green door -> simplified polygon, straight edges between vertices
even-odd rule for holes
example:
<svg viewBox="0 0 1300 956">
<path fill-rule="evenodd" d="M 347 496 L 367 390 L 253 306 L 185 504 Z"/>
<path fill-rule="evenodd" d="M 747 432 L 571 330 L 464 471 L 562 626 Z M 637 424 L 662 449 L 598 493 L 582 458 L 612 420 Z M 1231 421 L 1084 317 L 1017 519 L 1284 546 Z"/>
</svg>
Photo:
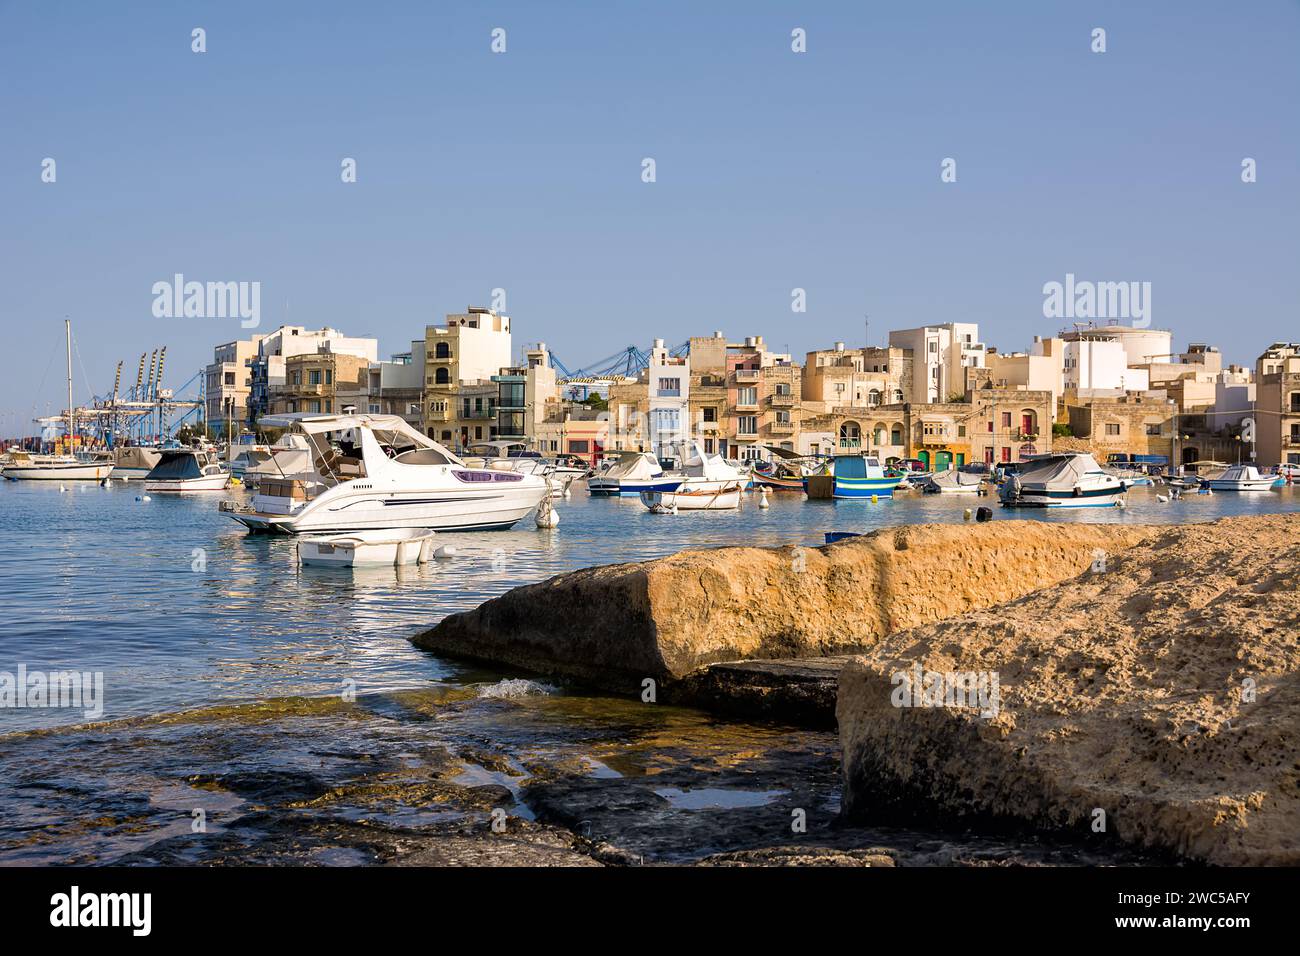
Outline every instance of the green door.
<svg viewBox="0 0 1300 956">
<path fill-rule="evenodd" d="M 956 467 L 961 468 L 965 463 L 965 457 L 964 453 L 957 453 L 956 456 Z"/>
<path fill-rule="evenodd" d="M 929 451 L 923 450 L 919 452 L 918 457 L 928 471 L 929 468 L 930 460 L 930 455 Z"/>
<path fill-rule="evenodd" d="M 951 461 L 952 457 L 950 452 L 946 451 L 938 451 L 935 457 L 935 471 L 938 472 L 951 469 Z"/>
</svg>

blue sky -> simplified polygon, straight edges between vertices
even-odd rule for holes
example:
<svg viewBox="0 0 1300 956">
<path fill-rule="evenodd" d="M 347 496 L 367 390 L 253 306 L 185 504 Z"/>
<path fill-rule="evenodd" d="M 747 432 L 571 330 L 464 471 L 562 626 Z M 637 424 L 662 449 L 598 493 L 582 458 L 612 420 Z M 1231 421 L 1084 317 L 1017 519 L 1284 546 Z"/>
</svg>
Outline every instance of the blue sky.
<svg viewBox="0 0 1300 956">
<path fill-rule="evenodd" d="M 181 271 L 188 279 L 261 282 L 263 331 L 284 321 L 379 337 L 381 354 L 401 351 L 427 324 L 505 288 L 517 346 L 542 339 L 571 367 L 632 345 L 722 330 L 734 338 L 757 333 L 796 353 L 844 340 L 883 342 L 886 330 L 944 321 L 979 321 L 984 341 L 1010 351 L 1058 328 L 1042 315 L 1043 283 L 1064 278 L 1152 282 L 1153 325 L 1174 329 L 1176 342 L 1213 341 L 1231 362 L 1248 363 L 1272 340 L 1300 338 L 1294 290 L 1300 216 L 1300 5 L 1295 2 L 713 3 L 0 3 L 0 269 L 6 374 L 0 377 L 0 435 L 25 431 L 33 413 L 62 407 L 62 317 L 71 316 L 77 340 L 76 398 L 109 391 L 118 358 L 132 380 L 140 353 L 168 344 L 168 385 L 179 386 L 211 358 L 211 346 L 245 334 L 234 319 L 155 319 L 151 286 Z M 807 29 L 808 53 L 790 52 L 792 28 Z M 358 183 L 340 182 L 342 158 L 357 159 Z M 807 289 L 807 314 L 790 312 L 792 288 Z M 1090 52 L 1092 28 L 1107 29 L 1107 53 Z M 1258 161 L 1258 182 L 1241 183 L 1242 158 Z M 507 53 L 490 52 L 492 28 L 507 30 Z M 940 162 L 957 159 L 957 183 L 940 182 Z M 57 183 L 40 182 L 43 158 L 57 160 Z M 192 28 L 207 30 L 207 53 L 191 52 Z M 656 159 L 657 182 L 641 182 L 642 158 Z"/>
</svg>

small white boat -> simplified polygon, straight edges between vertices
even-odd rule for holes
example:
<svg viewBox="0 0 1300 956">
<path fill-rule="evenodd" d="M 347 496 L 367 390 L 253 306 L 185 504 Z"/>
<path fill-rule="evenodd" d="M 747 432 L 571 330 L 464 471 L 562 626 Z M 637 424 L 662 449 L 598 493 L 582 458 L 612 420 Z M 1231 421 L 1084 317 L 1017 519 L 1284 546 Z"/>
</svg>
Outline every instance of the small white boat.
<svg viewBox="0 0 1300 956">
<path fill-rule="evenodd" d="M 932 475 L 921 486 L 922 490 L 928 493 L 942 493 L 951 494 L 958 493 L 977 494 L 981 489 L 984 476 L 978 473 L 966 472 L 957 469 L 953 469 Z"/>
<path fill-rule="evenodd" d="M 221 491 L 226 489 L 230 479 L 229 473 L 221 467 L 212 454 L 204 450 L 192 448 L 163 449 L 159 462 L 144 479 L 146 492 L 165 493 Z"/>
<path fill-rule="evenodd" d="M 1218 475 L 1205 479 L 1204 485 L 1215 491 L 1269 491 L 1276 485 L 1285 484 L 1284 479 L 1280 475 L 1262 474 L 1256 466 L 1247 464 L 1238 464 L 1230 466 Z"/>
<path fill-rule="evenodd" d="M 84 460 L 68 456 L 32 455 L 24 451 L 13 451 L 11 455 L 11 462 L 4 467 L 3 477 L 9 480 L 56 480 L 60 481 L 103 480 L 113 473 L 114 467 L 112 461 L 96 460 Z"/>
<path fill-rule="evenodd" d="M 644 506 L 657 513 L 672 512 L 679 510 L 719 510 L 739 508 L 742 489 L 749 483 L 749 476 L 720 456 L 707 453 L 699 441 L 680 444 L 682 468 L 671 472 L 664 472 L 661 478 L 679 481 L 677 488 L 670 490 L 645 489 L 639 493 Z"/>
<path fill-rule="evenodd" d="M 418 528 L 400 528 L 357 531 L 334 535 L 300 535 L 297 542 L 298 559 L 301 565 L 335 567 L 398 566 L 429 562 L 434 556 L 434 544 L 435 532 Z"/>
</svg>

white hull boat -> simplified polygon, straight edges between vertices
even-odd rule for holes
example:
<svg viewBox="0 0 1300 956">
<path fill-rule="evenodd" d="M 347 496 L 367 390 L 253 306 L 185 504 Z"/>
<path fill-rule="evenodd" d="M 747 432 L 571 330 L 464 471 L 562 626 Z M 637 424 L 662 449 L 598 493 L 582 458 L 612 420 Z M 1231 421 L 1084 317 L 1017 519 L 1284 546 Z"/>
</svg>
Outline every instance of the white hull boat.
<svg viewBox="0 0 1300 956">
<path fill-rule="evenodd" d="M 1067 508 L 1116 506 L 1125 499 L 1127 484 L 1120 479 L 1106 473 L 1088 453 L 1063 453 L 1032 459 L 1001 486 L 1001 504 L 1006 507 L 1030 507 Z"/>
<path fill-rule="evenodd" d="M 453 452 L 417 431 L 398 416 L 358 415 L 290 415 L 265 418 L 264 422 L 273 427 L 296 427 L 311 445 L 311 474 L 263 480 L 249 507 L 222 506 L 230 516 L 252 530 L 297 534 L 404 528 L 439 531 L 507 529 L 534 510 L 550 490 L 544 478 L 512 471 L 468 468 Z"/>
<path fill-rule="evenodd" d="M 13 461 L 4 467 L 3 477 L 9 480 L 36 480 L 59 481 L 102 480 L 112 475 L 114 468 L 113 463 L 99 461 L 89 462 L 76 459 L 47 456 L 32 456 L 25 453 L 15 453 Z"/>
<path fill-rule="evenodd" d="M 306 535 L 298 538 L 297 547 L 299 561 L 302 565 L 340 568 L 390 566 L 400 566 L 428 562 L 433 556 L 435 533 L 424 529 L 387 529 L 351 532 L 337 535 Z"/>
<path fill-rule="evenodd" d="M 170 448 L 162 450 L 160 460 L 144 479 L 144 491 L 155 493 L 209 492 L 225 490 L 231 477 L 208 451 L 192 448 Z"/>
<path fill-rule="evenodd" d="M 590 494 L 596 496 L 627 496 L 634 497 L 644 492 L 662 492 L 675 490 L 682 482 L 682 476 L 664 472 L 657 459 L 651 453 L 635 452 L 623 452 L 611 466 L 599 473 L 588 478 L 587 485 Z"/>
<path fill-rule="evenodd" d="M 1204 485 L 1214 491 L 1239 491 L 1244 492 L 1267 491 L 1286 482 L 1279 475 L 1264 475 L 1253 465 L 1233 465 L 1215 477 L 1206 479 Z"/>
<path fill-rule="evenodd" d="M 641 492 L 640 497 L 647 508 L 656 513 L 672 513 L 679 510 L 722 510 L 740 508 L 742 485 L 738 482 L 705 482 L 695 483 L 686 481 L 674 492 Z"/>
<path fill-rule="evenodd" d="M 919 485 L 924 492 L 931 493 L 958 494 L 978 494 L 982 488 L 983 476 L 975 473 L 963 472 L 959 470 L 950 470 L 932 475 Z"/>
</svg>

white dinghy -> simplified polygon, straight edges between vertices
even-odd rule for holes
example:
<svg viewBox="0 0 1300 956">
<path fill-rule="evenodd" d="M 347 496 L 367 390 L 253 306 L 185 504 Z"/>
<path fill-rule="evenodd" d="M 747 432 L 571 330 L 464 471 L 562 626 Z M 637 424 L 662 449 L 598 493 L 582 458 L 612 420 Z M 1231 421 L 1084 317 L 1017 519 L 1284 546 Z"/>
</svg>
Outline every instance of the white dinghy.
<svg viewBox="0 0 1300 956">
<path fill-rule="evenodd" d="M 299 563 L 303 565 L 341 568 L 409 565 L 429 562 L 433 556 L 435 533 L 426 529 L 411 528 L 358 531 L 335 535 L 304 535 L 297 539 Z"/>
</svg>

